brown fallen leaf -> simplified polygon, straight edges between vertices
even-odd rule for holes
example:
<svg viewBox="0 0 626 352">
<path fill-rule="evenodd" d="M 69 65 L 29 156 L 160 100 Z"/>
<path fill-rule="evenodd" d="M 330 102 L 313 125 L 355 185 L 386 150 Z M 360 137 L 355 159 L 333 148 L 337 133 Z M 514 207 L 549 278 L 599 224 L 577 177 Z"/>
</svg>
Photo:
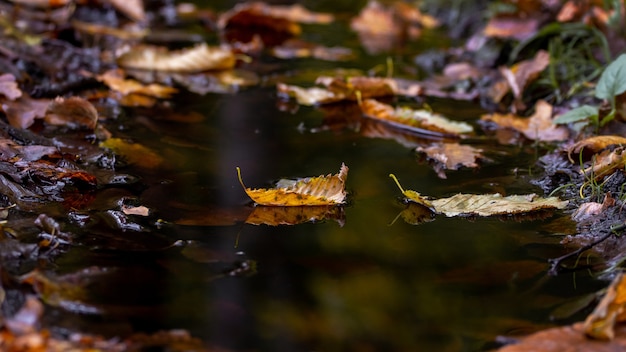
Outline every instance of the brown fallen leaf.
<svg viewBox="0 0 626 352">
<path fill-rule="evenodd" d="M 432 203 L 435 209 L 438 213 L 442 213 L 449 217 L 468 215 L 487 216 L 513 214 L 526 213 L 540 210 L 551 209 L 562 209 L 568 204 L 568 200 L 562 201 L 556 197 L 541 198 L 535 194 L 504 196 L 498 194 L 457 194 L 451 197 L 433 200 Z"/>
<path fill-rule="evenodd" d="M 95 129 L 98 119 L 98 113 L 94 106 L 88 101 L 82 98 L 74 96 L 76 97 L 64 98 L 58 97 L 49 104 L 45 112 L 44 121 L 49 124 L 53 125 L 64 126 L 72 128 L 80 128 Z"/>
<path fill-rule="evenodd" d="M 313 23 L 329 23 L 334 17 L 329 14 L 312 13 L 300 5 L 286 6 L 275 6 L 260 2 L 249 2 L 239 4 L 221 15 L 216 23 L 227 42 L 238 42 L 247 43 L 253 41 L 255 37 L 260 38 L 264 45 L 271 47 L 278 45 L 288 39 L 300 35 L 302 31 L 301 26 L 296 22 Z"/>
<path fill-rule="evenodd" d="M 135 40 L 144 38 L 149 32 L 147 29 L 140 27 L 133 23 L 133 25 L 127 25 L 120 28 L 118 27 L 113 27 L 89 22 L 85 22 L 74 19 L 70 23 L 74 29 L 82 34 L 90 35 L 96 37 L 105 35 L 115 37 L 124 40 Z"/>
<path fill-rule="evenodd" d="M 228 47 L 210 47 L 204 43 L 192 47 L 176 51 L 169 51 L 166 47 L 146 46 L 139 46 L 131 49 L 117 58 L 118 64 L 123 67 L 145 70 L 192 73 L 213 70 L 221 70 L 230 69 L 235 66 L 236 60 L 234 53 Z"/>
<path fill-rule="evenodd" d="M 417 7 L 408 4 L 404 2 L 396 1 L 387 7 L 374 0 L 370 0 L 366 6 L 362 9 L 358 16 L 352 19 L 350 26 L 353 31 L 357 32 L 361 43 L 368 53 L 373 54 L 384 52 L 400 46 L 408 39 L 414 40 L 420 37 L 422 28 L 432 28 L 438 26 L 438 21 L 433 17 L 421 13 Z"/>
<path fill-rule="evenodd" d="M 419 146 L 416 150 L 417 152 L 426 154 L 427 158 L 435 163 L 434 168 L 440 178 L 445 179 L 446 178 L 445 170 L 456 170 L 461 167 L 476 168 L 480 165 L 476 162 L 483 159 L 482 150 L 469 145 L 462 145 L 458 143 L 435 143 L 425 147 Z"/>
<path fill-rule="evenodd" d="M 543 71 L 548 67 L 550 60 L 550 56 L 548 52 L 544 50 L 539 50 L 532 59 L 521 61 L 511 67 L 500 67 L 500 72 L 505 80 L 496 82 L 488 95 L 496 102 L 500 102 L 503 97 L 511 90 L 515 100 L 513 108 L 519 110 L 525 110 L 522 100 L 522 96 L 525 88 L 531 83 L 536 80 Z"/>
<path fill-rule="evenodd" d="M 406 107 L 401 107 L 395 108 L 391 106 L 377 101 L 373 99 L 366 99 L 361 104 L 361 109 L 366 117 L 390 124 L 397 128 L 408 130 L 420 134 L 430 135 L 434 134 L 439 137 L 446 138 L 458 137 L 462 134 L 473 132 L 472 126 L 466 123 L 449 120 L 443 116 L 427 110 L 416 110 Z"/>
<path fill-rule="evenodd" d="M 237 169 L 239 180 L 247 195 L 256 203 L 260 205 L 273 206 L 315 206 L 344 204 L 346 199 L 345 183 L 348 172 L 348 167 L 343 163 L 338 174 L 300 179 L 296 180 L 280 180 L 274 189 L 256 189 L 246 188 L 241 178 L 240 168 Z"/>
<path fill-rule="evenodd" d="M 584 323 L 584 331 L 587 336 L 597 339 L 604 340 L 612 340 L 615 336 L 614 328 L 617 323 L 626 321 L 626 280 L 622 273 L 618 273 L 607 290 L 606 294 L 590 315 L 586 319 Z"/>
<path fill-rule="evenodd" d="M 245 221 L 247 224 L 276 226 L 283 225 L 294 225 L 307 222 L 314 222 L 326 220 L 336 220 L 343 227 L 345 214 L 342 207 L 332 206 L 308 206 L 304 207 L 300 206 L 256 206 L 252 212 Z"/>
<path fill-rule="evenodd" d="M 22 96 L 22 91 L 18 87 L 15 77 L 11 74 L 8 73 L 0 75 L 0 95 L 4 95 L 8 99 L 12 101 Z"/>
<path fill-rule="evenodd" d="M 150 209 L 144 206 L 136 206 L 136 207 L 128 205 L 122 205 L 121 208 L 122 212 L 127 215 L 148 216 L 150 215 Z"/>
<path fill-rule="evenodd" d="M 503 128 L 510 128 L 518 131 L 524 134 L 529 139 L 543 141 L 559 141 L 566 140 L 569 136 L 569 132 L 567 128 L 563 126 L 558 126 L 552 123 L 553 106 L 546 102 L 541 100 L 536 103 L 534 114 L 528 118 L 517 116 L 513 114 L 502 114 L 494 113 L 481 116 L 481 120 L 486 121 L 491 121 Z"/>
</svg>

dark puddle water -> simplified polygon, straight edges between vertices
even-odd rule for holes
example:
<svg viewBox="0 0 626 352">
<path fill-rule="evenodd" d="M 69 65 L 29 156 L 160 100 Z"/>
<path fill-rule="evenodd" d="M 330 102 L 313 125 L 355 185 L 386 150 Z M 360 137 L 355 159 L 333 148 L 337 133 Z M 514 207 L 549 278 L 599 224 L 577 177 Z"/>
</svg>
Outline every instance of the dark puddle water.
<svg viewBox="0 0 626 352">
<path fill-rule="evenodd" d="M 405 187 L 436 198 L 459 193 L 521 193 L 538 192 L 527 183 L 538 151 L 532 147 L 490 147 L 492 161 L 479 169 L 448 172 L 448 179 L 439 179 L 428 165 L 419 161 L 411 148 L 393 139 L 367 137 L 362 121 L 324 120 L 323 110 L 303 107 L 289 111 L 278 100 L 270 83 L 232 95 L 181 96 L 177 104 L 182 112 L 193 111 L 206 117 L 203 122 L 188 124 L 158 120 L 158 113 L 138 113 L 108 125 L 117 136 L 128 137 L 157 151 L 168 160 L 162 168 L 149 170 L 130 167 L 119 171 L 139 176 L 141 182 L 131 187 L 109 188 L 99 193 L 96 204 L 107 204 L 128 195 L 166 221 L 159 225 L 145 219 L 144 230 L 123 229 L 110 216 L 86 232 L 76 227 L 81 243 L 56 260 L 59 272 L 72 272 L 93 265 L 107 270 L 88 287 L 90 303 L 104 311 L 104 315 L 72 314 L 60 310 L 50 318 L 58 329 L 79 327 L 115 336 L 137 330 L 186 329 L 212 346 L 233 350 L 280 351 L 397 350 L 468 351 L 492 348 L 496 336 L 528 333 L 551 324 L 566 323 L 582 318 L 587 313 L 567 306 L 602 287 L 583 270 L 547 277 L 548 259 L 563 254 L 557 222 L 568 215 L 558 213 L 544 219 L 520 221 L 489 218 L 472 219 L 436 217 L 434 221 L 414 226 L 396 218 L 404 206 L 397 201 L 400 193 L 387 174 L 394 173 Z M 253 209 L 237 180 L 235 168 L 240 167 L 247 187 L 265 187 L 278 178 L 313 176 L 337 172 L 342 162 L 350 167 L 347 184 L 351 200 L 337 219 L 289 226 L 245 225 L 244 220 Z M 433 109 L 453 119 L 471 121 L 478 119 L 482 111 L 472 104 L 429 99 Z M 303 61 L 287 64 L 293 70 L 331 68 L 338 65 Z M 357 63 L 366 68 L 385 61 L 383 57 Z M 332 33 L 320 32 L 318 41 L 336 39 Z M 343 42 L 355 39 L 344 33 Z"/>
</svg>

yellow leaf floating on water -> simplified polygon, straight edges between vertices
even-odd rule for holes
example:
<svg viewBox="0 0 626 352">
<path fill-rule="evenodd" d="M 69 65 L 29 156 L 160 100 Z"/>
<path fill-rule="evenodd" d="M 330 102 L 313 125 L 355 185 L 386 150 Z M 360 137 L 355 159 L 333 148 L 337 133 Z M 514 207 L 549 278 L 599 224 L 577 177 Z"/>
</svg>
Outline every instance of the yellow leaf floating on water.
<svg viewBox="0 0 626 352">
<path fill-rule="evenodd" d="M 164 161 L 162 157 L 152 150 L 140 144 L 131 143 L 119 138 L 111 138 L 100 143 L 100 146 L 111 149 L 116 153 L 121 155 L 130 163 L 143 168 L 154 168 L 160 165 Z"/>
<path fill-rule="evenodd" d="M 519 214 L 548 209 L 562 209 L 568 204 L 568 200 L 562 201 L 557 197 L 541 198 L 535 194 L 503 196 L 499 194 L 486 194 L 482 195 L 474 194 L 457 194 L 451 197 L 439 199 L 432 201 L 432 204 L 438 213 L 442 213 L 449 217 L 464 215 L 485 216 L 515 214 Z"/>
<path fill-rule="evenodd" d="M 412 190 L 404 190 L 400 184 L 398 180 L 394 174 L 388 174 L 395 182 L 398 187 L 406 198 L 404 199 L 408 202 L 412 202 L 423 206 L 429 209 L 434 212 L 435 209 L 432 203 L 422 196 L 417 192 Z"/>
<path fill-rule="evenodd" d="M 584 323 L 584 330 L 586 335 L 593 338 L 605 340 L 615 338 L 614 327 L 617 322 L 622 322 L 626 320 L 626 281 L 623 274 L 618 274 L 609 287 L 604 297 L 591 314 L 586 319 Z"/>
<path fill-rule="evenodd" d="M 254 202 L 260 205 L 271 206 L 308 206 L 331 205 L 343 204 L 346 198 L 345 183 L 348 171 L 348 167 L 343 163 L 338 174 L 332 175 L 312 177 L 296 180 L 280 180 L 274 189 L 257 189 L 247 188 L 242 181 L 240 169 L 237 168 L 239 181 L 247 194 Z"/>
</svg>

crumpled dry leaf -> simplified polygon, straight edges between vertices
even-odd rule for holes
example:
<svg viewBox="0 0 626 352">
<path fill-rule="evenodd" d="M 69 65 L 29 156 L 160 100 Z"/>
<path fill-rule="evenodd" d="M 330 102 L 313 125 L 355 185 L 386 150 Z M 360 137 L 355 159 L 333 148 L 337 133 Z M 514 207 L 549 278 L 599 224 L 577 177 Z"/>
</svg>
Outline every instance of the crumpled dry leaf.
<svg viewBox="0 0 626 352">
<path fill-rule="evenodd" d="M 162 164 L 164 160 L 161 156 L 154 151 L 140 144 L 129 142 L 119 138 L 110 138 L 100 143 L 101 147 L 112 149 L 117 154 L 121 155 L 128 162 L 142 168 L 155 168 Z"/>
<path fill-rule="evenodd" d="M 525 213 L 541 210 L 550 209 L 562 209 L 568 204 L 568 200 L 562 201 L 556 197 L 541 198 L 535 194 L 504 196 L 497 194 L 486 194 L 482 195 L 474 194 L 457 194 L 451 197 L 433 200 L 432 203 L 435 209 L 438 213 L 442 213 L 449 217 L 468 215 L 486 216 L 516 214 Z"/>
<path fill-rule="evenodd" d="M 138 26 L 134 23 L 120 27 L 112 27 L 100 24 L 89 22 L 85 22 L 74 19 L 70 22 L 75 31 L 96 37 L 105 35 L 115 37 L 124 40 L 135 40 L 144 38 L 149 32 L 147 29 Z"/>
<path fill-rule="evenodd" d="M 612 340 L 615 336 L 614 328 L 616 323 L 626 321 L 626 282 L 623 273 L 618 273 L 607 290 L 606 294 L 590 315 L 586 319 L 584 323 L 584 330 L 586 335 L 593 338 L 603 340 Z"/>
<path fill-rule="evenodd" d="M 10 125 L 14 127 L 24 129 L 30 127 L 34 122 L 36 118 L 43 118 L 50 103 L 50 99 L 33 99 L 29 96 L 23 95 L 15 101 L 7 101 L 1 102 L 0 107 L 2 111 L 6 114 Z"/>
<path fill-rule="evenodd" d="M 506 86 L 497 82 L 492 88 L 489 94 L 492 99 L 496 102 L 500 102 L 509 90 L 512 91 L 515 101 L 513 108 L 520 110 L 525 108 L 521 99 L 525 88 L 531 83 L 536 80 L 549 64 L 550 60 L 550 56 L 548 52 L 544 50 L 539 50 L 532 59 L 521 61 L 509 68 L 505 67 L 500 67 L 500 72 L 504 77 L 504 81 L 499 82 L 507 82 Z"/>
<path fill-rule="evenodd" d="M 592 178 L 597 181 L 602 179 L 618 170 L 624 170 L 626 163 L 626 154 L 623 146 L 614 150 L 605 150 L 596 155 L 592 165 L 580 171 L 585 175 L 586 178 Z"/>
<path fill-rule="evenodd" d="M 546 102 L 541 100 L 536 103 L 534 114 L 528 118 L 517 116 L 513 114 L 500 114 L 496 113 L 483 115 L 480 120 L 487 121 L 491 121 L 504 128 L 510 128 L 518 131 L 524 134 L 528 138 L 532 140 L 549 141 L 561 141 L 566 140 L 569 136 L 569 132 L 567 128 L 563 126 L 558 126 L 552 123 L 553 106 Z"/>
<path fill-rule="evenodd" d="M 414 110 L 407 107 L 399 107 L 395 109 L 391 106 L 372 99 L 365 99 L 360 106 L 365 116 L 374 119 L 393 125 L 394 127 L 412 131 L 419 134 L 432 135 L 443 138 L 449 138 L 458 137 L 462 134 L 473 132 L 472 126 L 466 123 L 449 120 L 443 116 L 427 110 Z"/>
<path fill-rule="evenodd" d="M 44 118 L 45 122 L 54 125 L 64 126 L 72 128 L 80 128 L 95 129 L 98 119 L 98 113 L 95 107 L 88 101 L 80 97 L 75 96 L 65 99 L 67 98 L 58 97 L 49 104 L 46 110 Z"/>
<path fill-rule="evenodd" d="M 614 146 L 626 146 L 626 137 L 614 135 L 602 135 L 600 136 L 593 136 L 577 142 L 566 149 L 569 158 L 572 163 L 578 162 L 578 154 L 583 153 L 583 161 L 590 159 L 592 155 L 596 154 L 609 147 Z"/>
<path fill-rule="evenodd" d="M 14 100 L 22 96 L 22 91 L 18 87 L 17 83 L 14 76 L 11 74 L 8 73 L 0 75 L 0 95 L 4 95 L 8 100 Z"/>
<path fill-rule="evenodd" d="M 336 220 L 342 227 L 345 221 L 343 207 L 331 206 L 256 206 L 252 212 L 245 221 L 247 224 L 258 225 L 262 224 L 271 226 L 286 225 L 294 225 L 307 222 L 314 222 L 326 220 Z"/>
<path fill-rule="evenodd" d="M 440 178 L 445 179 L 446 178 L 445 170 L 456 170 L 461 167 L 476 168 L 480 165 L 476 162 L 485 158 L 482 154 L 483 151 L 470 145 L 462 145 L 458 143 L 435 143 L 425 147 L 420 146 L 416 148 L 417 152 L 426 154 L 428 159 L 435 162 L 434 168 Z"/>
<path fill-rule="evenodd" d="M 110 70 L 100 75 L 96 76 L 97 79 L 107 85 L 111 89 L 125 95 L 136 94 L 140 94 L 158 98 L 168 99 L 169 98 L 178 91 L 176 88 L 155 84 L 144 85 L 135 80 L 129 79 L 125 79 L 121 70 Z"/>
<path fill-rule="evenodd" d="M 256 203 L 260 205 L 271 206 L 316 206 L 344 204 L 346 196 L 345 185 L 348 172 L 348 167 L 343 163 L 338 174 L 300 179 L 296 180 L 280 180 L 274 189 L 256 189 L 246 188 L 241 178 L 240 168 L 237 169 L 239 180 L 247 195 Z"/>
<path fill-rule="evenodd" d="M 192 47 L 175 51 L 169 51 L 166 47 L 146 46 L 139 46 L 131 49 L 117 58 L 118 64 L 123 67 L 145 70 L 192 73 L 213 70 L 221 70 L 230 69 L 235 66 L 236 60 L 234 53 L 228 47 L 210 47 L 204 43 Z"/>
<path fill-rule="evenodd" d="M 572 220 L 578 223 L 581 223 L 593 218 L 601 213 L 610 207 L 614 206 L 616 201 L 610 192 L 606 194 L 604 199 L 602 203 L 592 202 L 586 202 L 580 205 L 576 211 L 571 216 Z"/>
<path fill-rule="evenodd" d="M 389 78 L 369 77 L 358 76 L 345 78 L 320 76 L 316 81 L 316 84 L 324 86 L 325 88 L 314 87 L 310 88 L 303 88 L 296 86 L 279 83 L 277 87 L 279 95 L 295 97 L 299 104 L 304 105 L 311 105 L 331 103 L 347 100 L 358 100 L 360 94 L 360 98 L 364 99 L 368 98 L 390 96 L 398 93 L 399 89 L 395 80 Z"/>
</svg>

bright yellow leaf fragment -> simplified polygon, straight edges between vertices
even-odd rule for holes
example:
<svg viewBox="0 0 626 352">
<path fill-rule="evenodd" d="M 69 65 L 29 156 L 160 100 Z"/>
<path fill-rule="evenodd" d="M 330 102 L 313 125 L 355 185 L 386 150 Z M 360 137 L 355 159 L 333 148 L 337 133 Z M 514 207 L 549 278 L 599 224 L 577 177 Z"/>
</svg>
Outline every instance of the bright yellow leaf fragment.
<svg viewBox="0 0 626 352">
<path fill-rule="evenodd" d="M 432 203 L 422 196 L 418 192 L 411 190 L 404 190 L 400 184 L 398 180 L 394 174 L 389 174 L 389 178 L 390 177 L 394 180 L 396 184 L 401 191 L 404 196 L 406 201 L 416 203 L 424 206 L 428 208 L 434 213 L 435 209 Z"/>
<path fill-rule="evenodd" d="M 343 163 L 338 174 L 316 177 L 312 177 L 296 180 L 280 180 L 274 189 L 257 189 L 247 188 L 244 184 L 241 177 L 241 170 L 237 168 L 238 176 L 239 180 L 247 195 L 256 203 L 260 205 L 271 206 L 309 206 L 332 205 L 343 204 L 346 198 L 345 183 L 348 172 L 348 167 Z"/>
</svg>

